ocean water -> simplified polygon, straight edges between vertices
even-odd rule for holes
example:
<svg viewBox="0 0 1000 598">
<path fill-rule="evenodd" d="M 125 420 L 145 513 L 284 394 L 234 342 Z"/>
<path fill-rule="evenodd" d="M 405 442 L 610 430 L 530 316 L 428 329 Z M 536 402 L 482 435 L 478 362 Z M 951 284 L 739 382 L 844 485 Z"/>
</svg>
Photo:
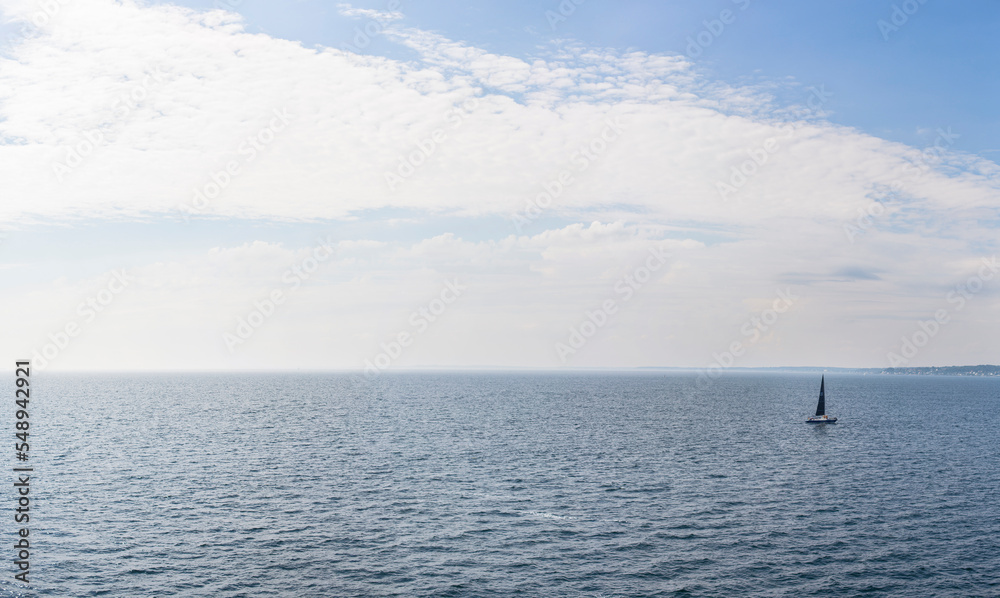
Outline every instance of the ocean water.
<svg viewBox="0 0 1000 598">
<path fill-rule="evenodd" d="M 837 425 L 806 426 L 818 393 L 818 375 L 732 374 L 702 388 L 690 374 L 539 374 L 455 373 L 385 374 L 369 384 L 337 374 L 60 375 L 41 373 L 33 375 L 32 422 L 31 590 L 14 583 L 13 473 L 5 486 L 1 596 L 223 597 L 402 596 L 790 596 L 1000 596 L 1000 379 L 828 375 L 826 381 L 828 412 L 841 418 Z M 10 428 L 13 410 L 0 418 Z"/>
</svg>

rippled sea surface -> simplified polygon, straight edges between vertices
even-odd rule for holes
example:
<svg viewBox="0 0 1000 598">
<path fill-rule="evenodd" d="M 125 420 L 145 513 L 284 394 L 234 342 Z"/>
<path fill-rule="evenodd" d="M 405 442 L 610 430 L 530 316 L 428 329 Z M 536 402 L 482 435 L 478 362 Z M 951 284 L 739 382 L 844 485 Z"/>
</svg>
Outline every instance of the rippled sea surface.
<svg viewBox="0 0 1000 598">
<path fill-rule="evenodd" d="M 1000 596 L 1000 379 L 827 375 L 827 411 L 841 419 L 837 425 L 806 426 L 818 393 L 819 376 L 799 374 L 732 374 L 702 388 L 690 374 L 386 374 L 370 383 L 337 374 L 61 375 L 38 373 L 32 379 L 32 591 L 13 585 L 13 473 L 5 486 L 1 596 L 325 596 L 956 596 Z"/>
</svg>

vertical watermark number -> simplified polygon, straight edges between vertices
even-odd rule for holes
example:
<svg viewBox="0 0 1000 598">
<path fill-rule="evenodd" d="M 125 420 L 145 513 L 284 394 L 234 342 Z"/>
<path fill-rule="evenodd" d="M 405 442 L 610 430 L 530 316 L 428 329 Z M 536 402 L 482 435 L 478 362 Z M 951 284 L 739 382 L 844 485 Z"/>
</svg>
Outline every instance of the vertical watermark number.
<svg viewBox="0 0 1000 598">
<path fill-rule="evenodd" d="M 27 525 L 30 520 L 29 514 L 30 510 L 30 476 L 33 470 L 29 463 L 29 410 L 30 390 L 29 385 L 30 361 L 17 361 L 15 375 L 15 456 L 18 464 L 12 469 L 16 480 L 13 485 L 17 489 L 14 522 L 22 526 L 17 533 L 17 542 L 14 546 L 16 552 L 14 562 L 17 567 L 15 579 L 29 584 L 30 554 L 29 529 Z"/>
</svg>

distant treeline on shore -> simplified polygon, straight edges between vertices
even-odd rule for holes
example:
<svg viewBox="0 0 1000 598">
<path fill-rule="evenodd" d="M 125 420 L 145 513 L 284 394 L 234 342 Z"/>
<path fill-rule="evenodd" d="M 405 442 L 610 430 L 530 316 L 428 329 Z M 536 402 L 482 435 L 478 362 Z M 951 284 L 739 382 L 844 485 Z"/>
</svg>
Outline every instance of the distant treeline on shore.
<svg viewBox="0 0 1000 598">
<path fill-rule="evenodd" d="M 906 367 L 874 369 L 866 369 L 856 370 L 860 373 L 893 374 L 924 375 L 946 375 L 969 376 L 1000 376 L 1000 366 L 994 365 L 978 365 L 976 366 L 943 366 L 921 367 Z"/>
<path fill-rule="evenodd" d="M 796 367 L 737 367 L 727 368 L 728 371 L 741 372 L 786 372 L 809 373 L 817 372 L 874 375 L 880 374 L 903 375 L 940 375 L 963 376 L 1000 376 L 1000 365 L 977 365 L 975 366 L 945 366 L 911 367 L 863 368 L 819 367 L 814 366 Z M 675 368 L 671 367 L 657 368 L 639 368 L 649 370 L 689 370 L 692 368 Z"/>
</svg>

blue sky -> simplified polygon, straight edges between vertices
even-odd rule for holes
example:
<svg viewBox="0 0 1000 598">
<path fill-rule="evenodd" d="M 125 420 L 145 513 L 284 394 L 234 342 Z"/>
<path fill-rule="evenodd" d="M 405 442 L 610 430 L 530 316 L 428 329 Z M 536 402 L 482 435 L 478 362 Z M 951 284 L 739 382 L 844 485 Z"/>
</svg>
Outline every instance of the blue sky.
<svg viewBox="0 0 1000 598">
<path fill-rule="evenodd" d="M 12 358 L 38 353 L 56 369 L 199 369 L 364 368 L 381 356 L 388 367 L 832 366 L 951 365 L 1000 361 L 995 342 L 1000 296 L 992 283 L 1000 204 L 997 92 L 999 5 L 988 2 L 663 2 L 468 2 L 457 5 L 401 0 L 398 13 L 386 13 L 389 1 L 343 3 L 238 1 L 0 0 L 5 38 L 0 63 L 0 265 L 3 310 L 22 315 L 8 325 L 1 349 Z M 125 270 L 132 281 L 94 321 L 82 322 L 79 308 Z M 66 347 L 55 347 L 61 330 L 71 322 L 87 326 Z M 263 323 L 235 342 L 243 321 L 260 317 Z M 356 44 L 357 31 L 377 24 L 370 43 Z M 927 325 L 944 309 L 945 319 L 924 344 Z M 288 296 L 273 310 L 261 302 L 280 291 Z M 389 357 L 400 335 L 411 335 L 405 351 Z M 420 311 L 442 308 L 432 321 Z"/>
<path fill-rule="evenodd" d="M 986 0 L 955 2 L 927 1 L 885 39 L 878 22 L 892 23 L 893 9 L 905 3 L 857 0 L 830 3 L 783 0 L 771 1 L 649 2 L 622 0 L 613 3 L 589 0 L 575 7 L 566 19 L 550 21 L 545 12 L 559 13 L 559 1 L 463 2 L 459 3 L 400 1 L 407 24 L 460 40 L 467 40 L 493 52 L 526 58 L 546 54 L 554 43 L 572 40 L 589 46 L 660 53 L 687 54 L 690 40 L 706 29 L 705 21 L 717 20 L 723 10 L 733 10 L 735 18 L 695 60 L 712 77 L 733 83 L 772 83 L 791 79 L 805 86 L 823 85 L 835 94 L 828 105 L 831 121 L 859 128 L 871 134 L 916 146 L 933 143 L 933 130 L 949 126 L 960 135 L 954 149 L 976 153 L 1000 150 L 1000 119 L 995 108 L 1000 89 L 1000 38 L 994 34 L 1000 26 L 1000 4 Z M 339 47 L 351 40 L 360 21 L 339 14 L 333 3 L 310 0 L 281 4 L 264 0 L 246 0 L 232 7 L 247 19 L 248 28 L 306 44 Z M 376 53 L 407 55 L 380 39 L 365 51 Z M 384 10 L 387 1 L 355 2 L 354 6 Z M 218 5 L 213 1 L 187 1 L 179 4 L 205 9 Z"/>
</svg>

